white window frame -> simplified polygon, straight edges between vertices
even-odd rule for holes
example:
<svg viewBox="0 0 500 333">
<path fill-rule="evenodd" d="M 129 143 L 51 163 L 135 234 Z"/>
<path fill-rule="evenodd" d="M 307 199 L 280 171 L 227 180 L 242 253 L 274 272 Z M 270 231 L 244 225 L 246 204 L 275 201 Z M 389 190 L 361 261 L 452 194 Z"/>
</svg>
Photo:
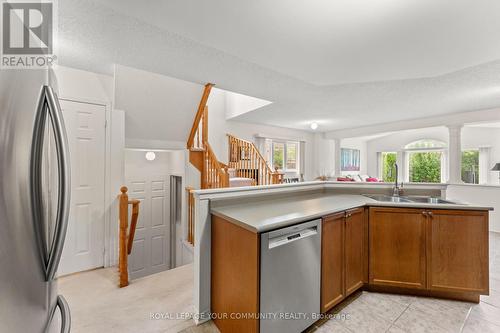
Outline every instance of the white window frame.
<svg viewBox="0 0 500 333">
<path fill-rule="evenodd" d="M 437 152 L 441 153 L 440 176 L 440 182 L 445 184 L 447 173 L 446 174 L 447 166 L 447 148 L 443 148 L 439 147 L 440 148 L 429 148 L 407 149 L 404 150 L 405 154 L 405 177 L 407 182 L 410 182 L 410 153 L 424 153 Z"/>
<path fill-rule="evenodd" d="M 383 154 L 395 154 L 396 156 L 396 164 L 398 161 L 398 152 L 396 151 L 381 151 L 377 153 L 378 165 L 378 171 L 377 169 L 378 175 L 378 179 L 383 180 Z"/>
<path fill-rule="evenodd" d="M 271 158 L 272 168 L 274 171 L 274 147 L 276 143 L 285 145 L 284 146 L 283 167 L 282 169 L 278 169 L 278 171 L 286 173 L 299 173 L 300 163 L 300 143 L 299 141 L 287 140 L 272 140 L 271 154 Z M 295 144 L 296 146 L 296 168 L 294 169 L 289 169 L 286 167 L 287 163 L 286 164 L 287 158 L 287 148 L 288 144 Z"/>
</svg>

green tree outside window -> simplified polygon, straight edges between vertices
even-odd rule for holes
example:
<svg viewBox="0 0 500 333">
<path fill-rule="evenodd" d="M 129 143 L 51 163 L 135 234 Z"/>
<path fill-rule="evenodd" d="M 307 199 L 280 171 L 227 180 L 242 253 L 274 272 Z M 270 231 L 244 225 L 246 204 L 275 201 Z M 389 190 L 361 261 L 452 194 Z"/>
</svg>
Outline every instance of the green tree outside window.
<svg viewBox="0 0 500 333">
<path fill-rule="evenodd" d="M 382 155 L 382 180 L 385 182 L 394 182 L 395 180 L 395 166 L 396 162 L 397 154 L 392 152 L 383 152 Z"/>
<path fill-rule="evenodd" d="M 410 174 L 409 178 L 410 182 L 422 183 L 441 183 L 441 152 L 416 152 L 410 153 L 409 168 Z"/>
</svg>

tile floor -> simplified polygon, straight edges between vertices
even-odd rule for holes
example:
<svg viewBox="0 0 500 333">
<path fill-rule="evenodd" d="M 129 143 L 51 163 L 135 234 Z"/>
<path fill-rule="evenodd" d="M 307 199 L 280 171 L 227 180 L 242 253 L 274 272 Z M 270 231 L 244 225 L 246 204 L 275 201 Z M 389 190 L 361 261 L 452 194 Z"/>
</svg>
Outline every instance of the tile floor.
<svg viewBox="0 0 500 333">
<path fill-rule="evenodd" d="M 327 333 L 331 332 L 340 333 L 378 333 L 382 332 L 395 333 L 434 333 L 500 333 L 500 233 L 490 233 L 490 296 L 482 296 L 480 304 L 430 298 L 366 292 L 357 293 L 331 311 L 332 319 L 318 323 L 309 329 L 307 333 Z M 212 321 L 196 327 L 191 327 L 183 331 L 183 333 L 214 333 L 219 332 Z"/>
<path fill-rule="evenodd" d="M 151 314 L 188 313 L 192 308 L 192 285 L 193 281 L 192 266 L 188 265 L 174 270 L 164 272 L 134 281 L 130 286 L 121 289 L 117 288 L 117 273 L 115 269 L 103 269 L 60 278 L 59 291 L 65 295 L 72 310 L 72 333 L 84 332 L 150 332 L 215 333 L 219 332 L 212 321 L 196 327 L 191 319 L 184 318 L 168 319 L 163 318 L 151 319 Z M 490 235 L 490 295 L 482 297 L 479 304 L 430 298 L 365 292 L 357 293 L 331 311 L 335 318 L 321 322 L 310 328 L 308 332 L 324 332 L 354 333 L 387 332 L 391 333 L 412 332 L 500 333 L 500 233 Z"/>
</svg>

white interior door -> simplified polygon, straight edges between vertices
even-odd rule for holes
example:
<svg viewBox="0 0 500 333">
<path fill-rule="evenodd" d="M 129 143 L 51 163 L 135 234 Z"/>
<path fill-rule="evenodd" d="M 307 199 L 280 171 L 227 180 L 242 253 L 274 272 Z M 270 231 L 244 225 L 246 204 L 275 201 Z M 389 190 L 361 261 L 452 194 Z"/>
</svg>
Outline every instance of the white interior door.
<svg viewBox="0 0 500 333">
<path fill-rule="evenodd" d="M 64 100 L 60 100 L 63 115 L 67 133 L 71 162 L 71 201 L 68 230 L 58 272 L 63 275 L 104 266 L 104 202 L 105 180 L 105 106 Z"/>
<path fill-rule="evenodd" d="M 138 221 L 131 254 L 129 257 L 129 272 L 131 279 L 134 279 L 166 270 L 170 267 L 170 235 L 169 222 L 170 218 L 169 207 L 169 179 L 167 175 L 160 175 L 158 176 L 151 175 L 141 178 L 137 177 L 126 180 L 130 199 L 137 199 L 141 201 L 139 211 Z"/>
</svg>

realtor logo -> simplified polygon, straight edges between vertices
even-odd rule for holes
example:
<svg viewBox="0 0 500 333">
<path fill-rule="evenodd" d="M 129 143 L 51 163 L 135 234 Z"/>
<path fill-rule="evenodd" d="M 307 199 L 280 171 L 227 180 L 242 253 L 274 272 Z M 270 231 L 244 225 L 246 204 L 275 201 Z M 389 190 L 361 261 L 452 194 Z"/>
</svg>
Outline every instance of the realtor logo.
<svg viewBox="0 0 500 333">
<path fill-rule="evenodd" d="M 55 58 L 53 55 L 54 11 L 54 4 L 51 2 L 28 2 L 4 1 L 2 4 L 2 57 L 1 66 L 5 68 L 38 68 L 50 66 L 54 62 Z"/>
</svg>

